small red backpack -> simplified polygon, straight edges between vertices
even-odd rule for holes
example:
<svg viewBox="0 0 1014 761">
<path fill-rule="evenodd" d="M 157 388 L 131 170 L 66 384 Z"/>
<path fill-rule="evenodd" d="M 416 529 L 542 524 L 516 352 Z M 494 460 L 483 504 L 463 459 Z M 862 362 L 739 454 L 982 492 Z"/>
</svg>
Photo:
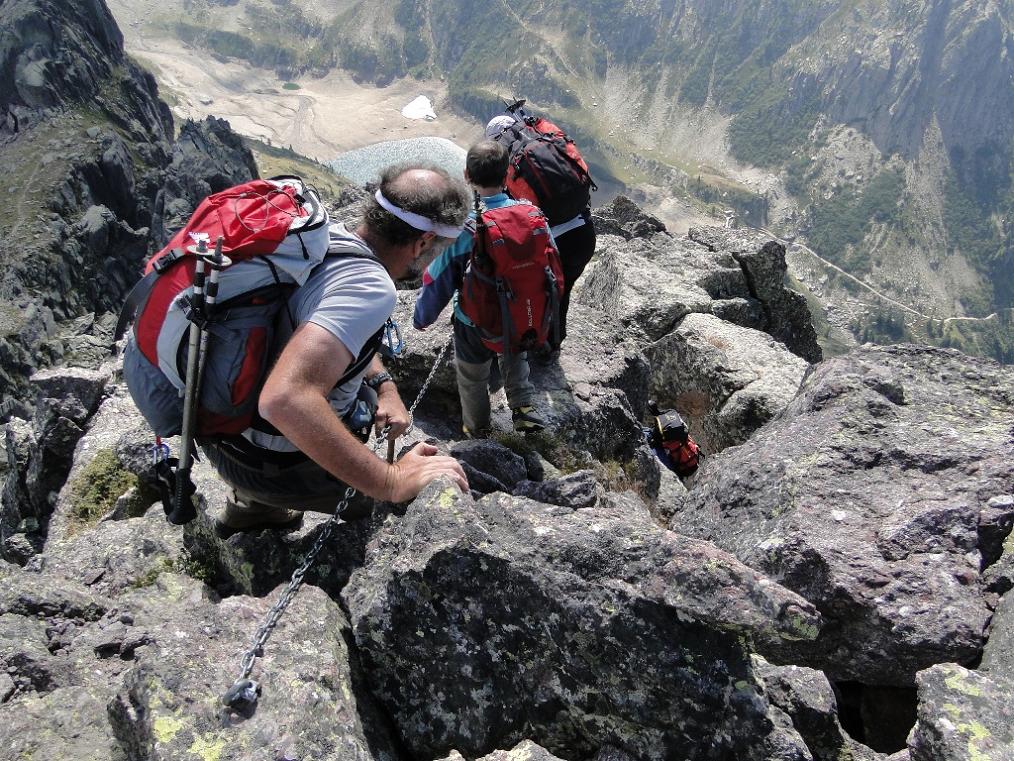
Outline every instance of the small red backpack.
<svg viewBox="0 0 1014 761">
<path fill-rule="evenodd" d="M 459 307 L 479 330 L 484 344 L 491 350 L 507 355 L 530 350 L 544 345 L 558 328 L 560 302 L 563 292 L 563 275 L 558 252 L 552 240 L 546 218 L 539 208 L 526 202 L 481 212 L 482 225 L 470 220 L 468 226 L 475 238 L 470 261 L 460 290 Z"/>
<path fill-rule="evenodd" d="M 654 402 L 649 402 L 649 409 L 655 417 L 655 424 L 649 435 L 649 443 L 655 448 L 664 452 L 667 457 L 667 466 L 681 478 L 687 478 L 696 472 L 704 455 L 695 441 L 691 438 L 686 423 L 676 410 L 665 410 L 660 412 Z"/>
</svg>

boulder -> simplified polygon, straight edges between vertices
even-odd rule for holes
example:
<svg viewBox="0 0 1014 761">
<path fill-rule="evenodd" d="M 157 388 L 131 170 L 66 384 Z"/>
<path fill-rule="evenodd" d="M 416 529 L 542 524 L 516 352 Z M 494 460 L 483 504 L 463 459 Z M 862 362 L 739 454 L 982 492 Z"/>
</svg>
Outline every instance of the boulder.
<svg viewBox="0 0 1014 761">
<path fill-rule="evenodd" d="M 121 439 L 131 429 L 142 429 L 146 427 L 124 387 L 116 387 L 87 424 L 87 430 L 76 443 L 70 468 L 55 503 L 48 531 L 49 541 L 61 541 L 98 522 L 114 509 L 117 499 L 140 483 L 139 479 L 122 465 L 116 454 Z M 147 490 L 136 493 L 137 504 L 127 514 L 142 515 L 155 500 L 155 494 Z"/>
<path fill-rule="evenodd" d="M 193 580 L 169 574 L 159 578 L 156 590 L 131 599 L 132 626 L 154 633 L 153 640 L 136 654 L 134 666 L 117 683 L 108 704 L 109 721 L 121 746 L 136 757 L 179 758 L 198 748 L 221 759 L 339 758 L 366 761 L 397 758 L 382 718 L 362 693 L 363 678 L 346 643 L 348 625 L 338 605 L 315 587 L 304 587 L 293 601 L 274 633 L 253 675 L 263 689 L 255 710 L 224 711 L 219 698 L 238 676 L 240 658 L 258 624 L 265 618 L 278 593 L 264 599 L 234 597 L 214 603 Z"/>
<path fill-rule="evenodd" d="M 762 684 L 767 699 L 790 717 L 793 727 L 799 732 L 815 761 L 838 761 L 844 757 L 858 761 L 878 761 L 885 757 L 851 738 L 839 722 L 837 701 L 831 685 L 823 672 L 797 666 L 780 666 L 769 663 L 760 656 L 754 655 L 754 670 Z"/>
<path fill-rule="evenodd" d="M 160 504 L 150 508 L 144 516 L 121 519 L 107 519 L 98 524 L 83 529 L 73 535 L 50 540 L 42 553 L 46 571 L 80 583 L 93 592 L 112 597 L 127 591 L 150 585 L 163 572 L 184 570 L 207 581 L 211 580 L 210 571 L 193 559 L 184 547 L 182 532 L 166 521 Z"/>
<path fill-rule="evenodd" d="M 545 749 L 530 740 L 526 740 L 519 743 L 510 750 L 498 750 L 483 756 L 475 761 L 563 761 L 556 756 L 550 753 Z M 458 751 L 454 751 L 442 761 L 466 761 Z"/>
<path fill-rule="evenodd" d="M 646 342 L 656 341 L 673 330 L 686 315 L 695 312 L 709 313 L 714 298 L 745 297 L 748 292 L 739 267 L 729 255 L 711 252 L 702 246 L 659 232 L 645 238 L 624 239 L 605 236 L 597 246 L 595 266 L 586 273 L 576 299 L 578 303 L 596 309 Z"/>
<path fill-rule="evenodd" d="M 693 227 L 688 232 L 688 237 L 712 250 L 729 252 L 741 266 L 752 298 L 759 302 L 763 310 L 764 324 L 760 328 L 788 347 L 793 353 L 811 363 L 820 362 L 823 358 L 805 297 L 785 286 L 787 267 L 784 244 L 749 230 L 729 230 L 718 227 Z"/>
<path fill-rule="evenodd" d="M 384 505 L 375 505 L 373 500 L 356 495 L 349 507 L 356 517 L 329 526 L 330 515 L 306 511 L 299 528 L 288 531 L 267 530 L 237 533 L 224 540 L 216 534 L 214 523 L 232 492 L 205 461 L 194 467 L 193 477 L 200 499 L 197 518 L 183 528 L 183 541 L 187 558 L 200 569 L 203 577 L 222 594 L 265 595 L 280 584 L 287 582 L 317 542 L 323 542 L 318 559 L 306 574 L 307 581 L 335 597 L 353 570 L 361 564 L 367 539 L 376 523 L 384 520 L 389 515 Z"/>
<path fill-rule="evenodd" d="M 820 668 L 833 680 L 854 680 L 870 685 L 911 687 L 916 673 L 938 662 L 972 663 L 981 653 L 990 612 L 983 586 L 979 526 L 984 510 L 996 521 L 990 499 L 1014 492 L 1009 436 L 1014 419 L 1014 370 L 987 360 L 977 360 L 952 351 L 912 346 L 866 347 L 823 363 L 806 379 L 796 400 L 745 444 L 712 457 L 670 523 L 674 530 L 712 541 L 752 567 L 810 600 L 831 623 L 814 643 L 775 647 L 772 660 Z"/>
<path fill-rule="evenodd" d="M 1009 698 L 1014 684 L 1008 679 L 995 680 L 988 675 L 969 670 L 957 664 L 946 663 L 936 665 L 918 674 L 917 681 L 919 697 L 918 721 L 909 738 L 909 756 L 912 761 L 972 761 L 976 759 L 1004 759 L 1014 757 L 1014 709 Z"/>
<path fill-rule="evenodd" d="M 652 368 L 652 393 L 661 408 L 676 408 L 687 422 L 693 437 L 706 453 L 711 454 L 742 443 L 786 406 L 795 396 L 801 381 L 809 366 L 806 361 L 791 353 L 785 346 L 763 332 L 735 325 L 712 315 L 690 314 L 673 331 L 646 349 Z"/>
<path fill-rule="evenodd" d="M 761 236 L 715 228 L 692 228 L 687 238 L 677 238 L 664 231 L 627 199 L 618 200 L 601 211 L 603 225 L 594 263 L 585 274 L 575 300 L 601 310 L 648 342 L 657 341 L 672 331 L 686 315 L 693 313 L 711 314 L 729 322 L 766 332 L 808 362 L 819 361 L 822 357 L 805 299 L 784 286 L 786 267 L 784 246 Z"/>
<path fill-rule="evenodd" d="M 355 658 L 346 645 L 349 627 L 336 603 L 314 587 L 305 587 L 291 604 L 253 674 L 263 688 L 257 708 L 240 713 L 223 709 L 219 698 L 238 676 L 239 657 L 278 595 L 265 599 L 234 597 L 220 602 L 201 583 L 170 569 L 118 595 L 115 604 L 48 570 L 41 575 L 20 571 L 4 580 L 5 591 L 0 596 L 0 628 L 4 635 L 0 659 L 18 687 L 0 703 L 0 743 L 17 757 L 54 759 L 181 758 L 196 752 L 220 759 L 345 758 L 366 761 L 390 761 L 397 757 L 384 721 L 360 687 L 364 682 Z"/>
<path fill-rule="evenodd" d="M 625 239 L 649 237 L 655 233 L 666 231 L 664 223 L 653 215 L 647 213 L 626 196 L 619 195 L 603 206 L 596 207 L 592 212 L 592 219 L 597 236 L 614 235 Z"/>
<path fill-rule="evenodd" d="M 4 543 L 0 547 L 0 558 L 22 565 L 38 550 L 33 546 L 44 541 L 44 528 L 45 512 L 33 501 L 27 480 L 30 461 L 38 456 L 38 445 L 31 424 L 26 420 L 15 418 L 4 426 L 4 466 L 0 474 L 2 485 L 0 492 L 0 539 Z M 37 541 L 31 541 L 28 537 L 35 537 Z"/>
<path fill-rule="evenodd" d="M 980 670 L 997 679 L 1003 679 L 1014 682 L 1014 594 L 1007 592 L 1000 601 L 995 610 L 990 624 L 988 641 L 985 647 Z"/>
<path fill-rule="evenodd" d="M 368 545 L 365 562 L 342 592 L 374 693 L 394 719 L 400 737 L 415 757 L 437 758 L 455 748 L 472 758 L 527 738 L 564 757 L 589 756 L 606 744 L 619 745 L 636 758 L 803 758 L 801 754 L 771 750 L 787 736 L 774 726 L 752 671 L 744 638 L 814 637 L 820 622 L 809 605 L 710 546 L 658 529 L 645 511 L 592 508 L 573 510 L 500 494 L 474 501 L 443 482 L 434 482 L 410 505 L 401 520 L 384 523 Z"/>
<path fill-rule="evenodd" d="M 517 484 L 513 490 L 514 496 L 522 496 L 546 504 L 558 505 L 574 509 L 596 506 L 604 495 L 604 489 L 591 470 L 582 470 L 547 481 L 537 482 L 525 480 Z"/>
</svg>

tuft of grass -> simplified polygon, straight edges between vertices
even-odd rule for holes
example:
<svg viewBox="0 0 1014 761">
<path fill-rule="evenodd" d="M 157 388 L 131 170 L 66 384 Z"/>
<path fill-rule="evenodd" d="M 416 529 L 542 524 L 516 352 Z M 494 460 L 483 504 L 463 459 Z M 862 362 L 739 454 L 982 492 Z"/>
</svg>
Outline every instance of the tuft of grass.
<svg viewBox="0 0 1014 761">
<path fill-rule="evenodd" d="M 286 82 L 282 85 L 282 89 L 287 90 L 298 90 L 302 88 L 298 83 L 292 82 Z"/>
<path fill-rule="evenodd" d="M 113 450 L 108 449 L 98 452 L 92 460 L 75 478 L 71 488 L 70 500 L 72 533 L 93 525 L 114 507 L 116 500 L 130 489 L 138 486 L 138 477 L 121 466 Z"/>
<path fill-rule="evenodd" d="M 589 462 L 579 456 L 570 446 L 568 442 L 551 431 L 546 430 L 539 432 L 523 434 L 514 431 L 506 432 L 496 431 L 491 435 L 491 439 L 521 456 L 534 453 L 538 454 L 564 474 L 568 474 L 589 467 Z"/>
<path fill-rule="evenodd" d="M 168 572 L 186 575 L 205 584 L 210 585 L 215 576 L 214 568 L 199 559 L 194 557 L 185 550 L 181 556 L 172 559 L 163 555 L 158 557 L 142 574 L 131 582 L 130 586 L 135 589 L 141 589 L 153 586 L 161 575 Z"/>
</svg>

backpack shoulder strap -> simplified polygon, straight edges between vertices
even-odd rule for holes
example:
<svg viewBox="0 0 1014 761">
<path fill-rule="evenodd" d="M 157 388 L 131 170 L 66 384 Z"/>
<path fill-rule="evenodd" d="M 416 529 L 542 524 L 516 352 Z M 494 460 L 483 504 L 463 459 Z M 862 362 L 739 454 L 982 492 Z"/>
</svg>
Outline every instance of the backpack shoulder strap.
<svg viewBox="0 0 1014 761">
<path fill-rule="evenodd" d="M 152 268 L 129 292 L 121 309 L 114 334 L 114 343 L 119 341 L 125 333 L 127 327 L 144 308 L 158 279 L 164 271 L 185 255 L 182 249 L 175 248 L 152 262 Z"/>
</svg>

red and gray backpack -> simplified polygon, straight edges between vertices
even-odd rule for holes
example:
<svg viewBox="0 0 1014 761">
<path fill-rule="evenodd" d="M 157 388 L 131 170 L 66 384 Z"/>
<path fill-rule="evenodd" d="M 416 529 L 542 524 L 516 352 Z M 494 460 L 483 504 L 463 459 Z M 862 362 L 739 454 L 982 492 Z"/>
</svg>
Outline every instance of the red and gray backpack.
<svg viewBox="0 0 1014 761">
<path fill-rule="evenodd" d="M 481 211 L 482 225 L 471 219 L 467 225 L 475 239 L 469 264 L 460 290 L 459 307 L 478 329 L 486 347 L 504 355 L 530 350 L 544 345 L 558 328 L 560 303 L 564 284 L 559 255 L 550 235 L 547 221 L 540 209 L 528 202 Z"/>
<path fill-rule="evenodd" d="M 507 192 L 514 198 L 530 200 L 538 205 L 553 226 L 569 221 L 583 212 L 589 206 L 591 190 L 598 190 L 590 175 L 588 166 L 573 140 L 555 124 L 543 118 L 525 114 L 495 138 L 509 149 L 510 159 L 506 183 Z"/>
<path fill-rule="evenodd" d="M 148 263 L 144 276 L 129 294 L 120 317 L 119 336 L 133 318 L 133 333 L 124 350 L 124 378 L 136 404 L 159 438 L 181 433 L 187 359 L 187 337 L 191 320 L 199 319 L 208 339 L 206 350 L 202 352 L 194 434 L 200 438 L 239 434 L 257 421 L 257 399 L 271 360 L 278 320 L 288 317 L 287 298 L 326 256 L 347 254 L 329 250 L 329 217 L 315 190 L 297 177 L 284 176 L 265 180 L 257 179 L 213 194 L 200 203 L 185 226 Z M 221 235 L 227 263 L 218 274 L 217 302 L 208 315 L 196 315 L 193 305 L 196 259 L 193 242 L 202 236 L 213 243 Z M 337 385 L 356 375 L 369 361 L 381 340 L 379 332 Z"/>
</svg>

